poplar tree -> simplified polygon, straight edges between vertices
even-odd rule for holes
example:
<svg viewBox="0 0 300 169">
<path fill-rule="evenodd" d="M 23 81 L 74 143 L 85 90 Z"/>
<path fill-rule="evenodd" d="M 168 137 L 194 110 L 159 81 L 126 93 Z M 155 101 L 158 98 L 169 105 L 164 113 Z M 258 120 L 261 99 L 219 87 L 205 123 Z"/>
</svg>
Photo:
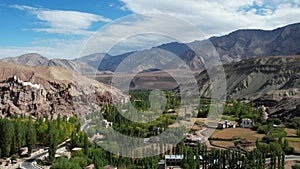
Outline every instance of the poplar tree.
<svg viewBox="0 0 300 169">
<path fill-rule="evenodd" d="M 36 143 L 37 139 L 36 130 L 34 126 L 31 118 L 30 117 L 26 127 L 26 144 L 28 148 L 28 154 L 32 154 L 31 153 Z"/>
</svg>

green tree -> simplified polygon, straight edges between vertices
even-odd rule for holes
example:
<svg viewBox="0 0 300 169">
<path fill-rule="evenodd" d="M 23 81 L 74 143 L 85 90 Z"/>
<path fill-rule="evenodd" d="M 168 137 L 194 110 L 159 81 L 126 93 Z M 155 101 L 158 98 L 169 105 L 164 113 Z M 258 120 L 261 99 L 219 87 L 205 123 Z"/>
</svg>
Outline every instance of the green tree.
<svg viewBox="0 0 300 169">
<path fill-rule="evenodd" d="M 84 168 L 80 166 L 79 162 L 75 159 L 76 160 L 71 159 L 69 162 L 65 157 L 61 157 L 63 158 L 60 158 L 52 164 L 51 169 L 80 169 Z"/>
<path fill-rule="evenodd" d="M 86 133 L 84 133 L 84 144 L 83 151 L 84 149 L 84 154 L 87 155 L 88 153 L 89 142 L 88 137 Z"/>
<path fill-rule="evenodd" d="M 57 147 L 57 135 L 54 127 L 52 123 L 50 122 L 48 122 L 48 126 L 49 142 L 49 152 L 48 150 L 49 156 L 49 161 L 52 162 L 53 162 L 54 158 L 55 160 L 55 155 Z"/>
<path fill-rule="evenodd" d="M 88 161 L 87 158 L 83 157 L 76 156 L 76 157 L 71 158 L 69 162 L 73 164 L 77 164 L 75 163 L 79 164 L 80 167 L 83 168 L 87 166 L 88 165 Z"/>
<path fill-rule="evenodd" d="M 300 169 L 300 164 L 295 164 L 296 165 L 292 166 L 292 169 Z"/>
<path fill-rule="evenodd" d="M 25 145 L 26 141 L 25 143 L 26 139 L 25 141 L 26 135 L 24 125 L 20 120 L 17 119 L 13 121 L 14 129 L 14 133 L 12 141 L 12 145 L 11 154 L 17 154 L 19 151 L 21 147 L 21 146 Z"/>
<path fill-rule="evenodd" d="M 300 129 L 300 117 L 295 117 L 291 120 L 291 124 L 294 128 L 299 129 Z"/>
<path fill-rule="evenodd" d="M 44 122 L 42 118 L 40 118 L 37 123 L 36 126 L 37 140 L 39 140 L 39 142 L 44 144 L 48 144 L 48 139 L 49 141 L 48 135 L 49 137 L 48 132 L 48 126 L 46 122 Z"/>
<path fill-rule="evenodd" d="M 104 164 L 103 160 L 107 158 L 103 158 L 104 156 L 100 150 L 98 149 L 96 149 L 93 153 L 93 162 L 94 164 L 96 169 L 102 169 L 104 168 Z"/>
<path fill-rule="evenodd" d="M 296 130 L 296 133 L 299 138 L 300 136 L 300 130 L 298 130 L 300 129 Z"/>
<path fill-rule="evenodd" d="M 12 123 L 7 119 L 1 119 L 0 124 L 0 134 L 1 132 L 0 140 L 1 154 L 3 157 L 7 157 L 10 156 L 11 149 L 11 145 L 13 137 L 14 131 L 14 127 Z"/>
<path fill-rule="evenodd" d="M 26 129 L 26 143 L 28 147 L 28 153 L 29 155 L 32 151 L 36 143 L 37 139 L 36 134 L 36 130 L 34 126 L 31 118 L 30 118 L 27 124 Z"/>
<path fill-rule="evenodd" d="M 70 149 L 72 149 L 77 146 L 79 141 L 78 140 L 77 132 L 75 131 L 73 131 L 71 135 L 70 142 Z"/>
</svg>

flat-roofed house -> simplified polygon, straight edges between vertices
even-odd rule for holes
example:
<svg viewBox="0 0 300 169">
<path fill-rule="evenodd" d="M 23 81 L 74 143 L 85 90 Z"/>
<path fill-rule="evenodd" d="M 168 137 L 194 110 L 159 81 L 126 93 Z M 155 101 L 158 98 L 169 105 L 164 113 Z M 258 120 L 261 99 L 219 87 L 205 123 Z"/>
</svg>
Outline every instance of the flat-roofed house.
<svg viewBox="0 0 300 169">
<path fill-rule="evenodd" d="M 243 118 L 241 124 L 240 122 L 240 127 L 247 128 L 252 128 L 254 124 L 254 123 L 251 119 L 247 118 Z"/>
</svg>

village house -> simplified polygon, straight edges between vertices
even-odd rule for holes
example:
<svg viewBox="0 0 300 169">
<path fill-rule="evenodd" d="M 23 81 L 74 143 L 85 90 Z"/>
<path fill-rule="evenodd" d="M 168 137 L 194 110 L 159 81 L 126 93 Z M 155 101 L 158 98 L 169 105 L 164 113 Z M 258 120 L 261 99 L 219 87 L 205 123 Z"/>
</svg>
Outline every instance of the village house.
<svg viewBox="0 0 300 169">
<path fill-rule="evenodd" d="M 180 166 L 182 162 L 185 158 L 184 155 L 165 155 L 165 159 L 164 160 L 160 160 L 159 164 L 158 162 L 159 167 L 157 168 L 162 169 L 171 168 L 175 169 L 176 168 L 180 169 L 181 168 Z M 202 156 L 199 156 L 200 161 L 204 160 Z M 196 158 L 198 157 L 194 156 L 194 160 L 196 160 Z"/>
<path fill-rule="evenodd" d="M 232 128 L 232 127 L 235 128 L 235 124 L 234 126 L 231 121 L 227 120 L 223 121 L 225 122 L 219 122 L 217 128 L 219 129 Z"/>
<path fill-rule="evenodd" d="M 78 147 L 76 147 L 72 149 L 71 152 L 77 152 L 82 150 L 82 148 Z"/>
<path fill-rule="evenodd" d="M 28 147 L 23 147 L 21 148 L 20 149 L 20 155 L 22 156 L 27 155 L 28 151 Z"/>
<path fill-rule="evenodd" d="M 191 146 L 196 146 L 198 144 L 203 142 L 203 138 L 199 137 L 200 136 L 190 134 L 186 134 L 186 138 L 185 143 Z"/>
<path fill-rule="evenodd" d="M 245 128 L 252 128 L 254 124 L 254 123 L 251 119 L 247 118 L 242 119 L 242 122 L 240 123 L 240 127 Z"/>
<path fill-rule="evenodd" d="M 167 112 L 169 114 L 176 113 L 175 109 L 168 109 Z"/>
<path fill-rule="evenodd" d="M 112 122 L 108 122 L 105 118 L 102 122 L 102 127 L 107 128 L 114 126 L 113 125 L 113 123 Z"/>
</svg>

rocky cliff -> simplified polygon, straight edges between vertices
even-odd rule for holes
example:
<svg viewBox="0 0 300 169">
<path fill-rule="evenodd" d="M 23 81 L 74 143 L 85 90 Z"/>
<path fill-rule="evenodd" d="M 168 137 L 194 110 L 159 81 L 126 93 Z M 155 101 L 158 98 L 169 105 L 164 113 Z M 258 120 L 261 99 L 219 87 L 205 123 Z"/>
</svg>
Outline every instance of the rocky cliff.
<svg viewBox="0 0 300 169">
<path fill-rule="evenodd" d="M 70 116 L 77 114 L 87 113 L 91 111 L 100 110 L 100 106 L 107 103 L 125 102 L 128 101 L 129 97 L 123 94 L 117 89 L 90 79 L 83 76 L 74 74 L 66 69 L 59 67 L 40 67 L 38 66 L 34 67 L 21 65 L 10 63 L 0 62 L 0 110 L 1 116 L 11 117 L 15 115 L 23 115 L 27 116 L 31 115 L 35 117 L 47 116 L 51 116 L 55 117 L 58 114 Z"/>
</svg>

